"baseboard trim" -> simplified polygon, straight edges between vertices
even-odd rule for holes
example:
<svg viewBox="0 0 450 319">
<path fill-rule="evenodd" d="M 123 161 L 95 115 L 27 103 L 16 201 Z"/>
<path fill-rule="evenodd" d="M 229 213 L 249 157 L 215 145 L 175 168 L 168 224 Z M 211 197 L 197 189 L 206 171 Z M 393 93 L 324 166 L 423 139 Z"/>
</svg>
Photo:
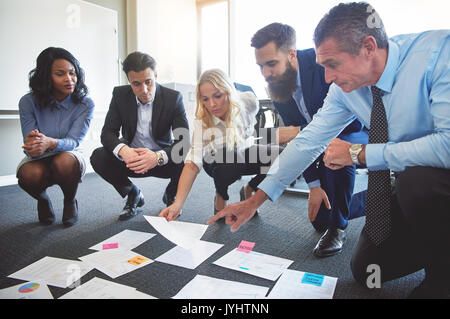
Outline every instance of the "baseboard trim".
<svg viewBox="0 0 450 319">
<path fill-rule="evenodd" d="M 7 175 L 3 176 L 0 176 L 0 187 L 5 186 L 13 185 L 17 184 L 17 179 L 16 175 Z"/>
</svg>

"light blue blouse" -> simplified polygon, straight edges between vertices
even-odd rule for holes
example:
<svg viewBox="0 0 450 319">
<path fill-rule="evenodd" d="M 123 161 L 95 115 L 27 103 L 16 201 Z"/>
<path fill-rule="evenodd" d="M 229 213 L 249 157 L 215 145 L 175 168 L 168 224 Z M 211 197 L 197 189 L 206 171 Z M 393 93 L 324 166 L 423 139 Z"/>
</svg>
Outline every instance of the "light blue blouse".
<svg viewBox="0 0 450 319">
<path fill-rule="evenodd" d="M 58 152 L 71 151 L 76 149 L 88 132 L 89 126 L 93 116 L 94 102 L 89 97 L 85 97 L 81 103 L 77 103 L 73 102 L 70 95 L 64 100 L 60 102 L 54 101 L 55 107 L 52 109 L 48 107 L 41 109 L 32 93 L 28 93 L 21 98 L 19 102 L 19 110 L 22 133 L 24 141 L 27 134 L 35 129 L 47 136 L 57 139 L 58 143 L 56 148 L 50 152 Z"/>
</svg>

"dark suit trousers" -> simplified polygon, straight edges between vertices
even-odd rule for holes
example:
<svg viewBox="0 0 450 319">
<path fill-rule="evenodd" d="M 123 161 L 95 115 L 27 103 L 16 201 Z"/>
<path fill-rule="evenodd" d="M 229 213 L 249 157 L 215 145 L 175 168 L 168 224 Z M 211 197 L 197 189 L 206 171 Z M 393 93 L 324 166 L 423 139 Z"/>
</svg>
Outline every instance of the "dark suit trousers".
<svg viewBox="0 0 450 319">
<path fill-rule="evenodd" d="M 427 167 L 410 167 L 396 177 L 395 185 L 392 200 L 391 212 L 393 220 L 392 234 L 390 238 L 377 247 L 371 242 L 363 228 L 351 262 L 351 269 L 356 280 L 365 286 L 367 278 L 370 274 L 367 270 L 367 265 L 374 264 L 380 266 L 381 282 L 384 282 L 408 275 L 424 268 L 427 280 L 438 287 L 446 288 L 450 287 L 450 208 L 450 170 Z"/>
<path fill-rule="evenodd" d="M 127 168 L 124 162 L 119 160 L 113 153 L 108 151 L 105 148 L 101 147 L 93 151 L 90 160 L 94 171 L 114 187 L 122 197 L 126 196 L 132 188 L 133 184 L 128 177 L 138 178 L 150 176 L 167 179 L 171 179 L 166 189 L 167 194 L 174 197 L 176 194 L 178 183 L 184 164 L 176 164 L 170 161 L 165 165 L 155 167 L 144 174 L 137 174 Z"/>
<path fill-rule="evenodd" d="M 265 145 L 255 144 L 241 153 L 234 151 L 228 152 L 224 150 L 219 154 L 215 154 L 215 161 L 209 158 L 205 158 L 203 164 L 206 173 L 213 178 L 217 193 L 225 200 L 229 200 L 228 187 L 245 175 L 256 175 L 249 181 L 249 186 L 256 191 L 259 185 L 265 177 L 267 172 L 271 165 L 283 148 L 277 145 Z"/>
</svg>

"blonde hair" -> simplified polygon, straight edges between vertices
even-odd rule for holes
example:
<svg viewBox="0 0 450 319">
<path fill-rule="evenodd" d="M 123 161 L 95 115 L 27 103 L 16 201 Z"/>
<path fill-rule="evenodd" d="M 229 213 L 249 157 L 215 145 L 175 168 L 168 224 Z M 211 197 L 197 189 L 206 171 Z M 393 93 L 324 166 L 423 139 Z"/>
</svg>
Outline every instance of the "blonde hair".
<svg viewBox="0 0 450 319">
<path fill-rule="evenodd" d="M 217 89 L 223 91 L 227 96 L 229 104 L 228 110 L 225 116 L 225 125 L 227 129 L 226 140 L 227 149 L 233 149 L 237 143 L 239 143 L 236 132 L 238 127 L 242 126 L 242 123 L 239 119 L 239 114 L 241 110 L 240 102 L 234 85 L 228 76 L 220 69 L 211 69 L 202 73 L 196 87 L 196 108 L 195 115 L 197 120 L 201 120 L 206 127 L 206 129 L 213 128 L 214 126 L 211 113 L 206 108 L 201 100 L 200 91 L 200 86 L 207 82 L 213 85 Z M 211 137 L 211 142 L 213 142 L 215 137 L 213 134 Z"/>
</svg>

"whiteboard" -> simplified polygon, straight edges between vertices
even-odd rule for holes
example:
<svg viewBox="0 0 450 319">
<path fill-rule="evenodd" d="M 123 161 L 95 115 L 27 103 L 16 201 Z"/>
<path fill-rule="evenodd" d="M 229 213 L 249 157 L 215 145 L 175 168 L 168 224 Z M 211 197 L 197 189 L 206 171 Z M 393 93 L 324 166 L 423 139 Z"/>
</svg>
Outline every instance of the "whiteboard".
<svg viewBox="0 0 450 319">
<path fill-rule="evenodd" d="M 85 72 L 85 80 L 89 90 L 89 96 L 94 100 L 96 113 L 106 112 L 110 103 L 112 88 L 120 83 L 120 66 L 118 52 L 118 15 L 117 11 L 79 0 L 0 0 L 0 41 L 1 45 L 0 56 L 0 88 L 1 92 L 0 103 L 0 110 L 18 110 L 18 103 L 21 97 L 29 92 L 28 79 L 28 73 L 35 68 L 37 55 L 49 46 L 64 48 L 73 54 Z"/>
</svg>

